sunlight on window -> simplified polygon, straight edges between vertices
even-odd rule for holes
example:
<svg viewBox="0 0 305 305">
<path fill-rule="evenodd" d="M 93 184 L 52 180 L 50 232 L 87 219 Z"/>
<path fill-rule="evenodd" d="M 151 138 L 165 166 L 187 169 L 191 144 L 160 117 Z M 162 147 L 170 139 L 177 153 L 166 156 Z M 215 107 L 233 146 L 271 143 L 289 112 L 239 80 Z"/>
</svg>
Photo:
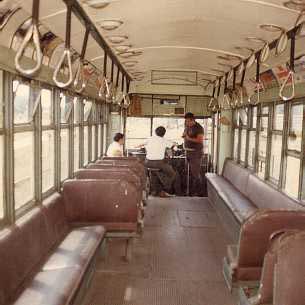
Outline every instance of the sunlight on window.
<svg viewBox="0 0 305 305">
<path fill-rule="evenodd" d="M 30 108 L 30 87 L 27 85 L 23 84 L 19 84 L 15 93 L 14 100 L 14 124 L 26 124 L 32 121 L 32 114 Z"/>
<path fill-rule="evenodd" d="M 0 219 L 2 219 L 4 215 L 4 198 L 3 185 L 4 181 L 3 177 L 4 171 L 3 172 L 4 160 L 4 150 L 4 142 L 3 144 L 4 139 L 3 136 L 0 136 Z"/>
<path fill-rule="evenodd" d="M 250 168 L 254 168 L 255 162 L 255 158 L 256 140 L 256 131 L 254 130 L 249 132 L 249 144 L 248 161 L 248 165 Z"/>
<path fill-rule="evenodd" d="M 293 105 L 291 108 L 290 120 L 290 124 L 288 142 L 288 149 L 290 150 L 294 150 L 299 152 L 301 151 L 302 131 L 303 110 L 303 105 Z"/>
<path fill-rule="evenodd" d="M 41 99 L 42 117 L 42 125 L 45 126 L 51 125 L 53 119 L 52 106 L 52 93 L 50 90 L 42 89 L 41 92 Z"/>
<path fill-rule="evenodd" d="M 34 198 L 34 143 L 33 132 L 24 132 L 20 133 L 16 133 L 14 136 L 14 176 L 15 198 L 15 209 L 19 208 Z"/>
<path fill-rule="evenodd" d="M 54 130 L 48 130 L 42 132 L 42 191 L 45 192 L 52 188 L 54 185 L 55 171 L 54 167 L 55 157 L 55 135 Z"/>
<path fill-rule="evenodd" d="M 78 170 L 79 168 L 79 147 L 80 141 L 79 143 L 80 131 L 80 127 L 74 127 L 74 171 Z"/>
<path fill-rule="evenodd" d="M 84 146 L 83 144 L 84 150 L 84 155 L 83 164 L 84 166 L 87 165 L 89 160 L 88 159 L 88 153 L 89 143 L 88 145 L 89 141 L 89 128 L 88 126 L 84 126 Z"/>
<path fill-rule="evenodd" d="M 241 162 L 245 162 L 246 156 L 246 141 L 247 131 L 243 129 L 241 132 L 241 136 L 240 151 L 240 160 Z"/>
<path fill-rule="evenodd" d="M 285 190 L 287 194 L 295 198 L 298 198 L 299 180 L 300 160 L 296 158 L 288 156 L 287 158 L 287 162 L 286 181 Z"/>
<path fill-rule="evenodd" d="M 61 181 L 62 181 L 68 178 L 69 174 L 69 136 L 68 129 L 61 129 L 60 138 L 61 136 Z"/>
<path fill-rule="evenodd" d="M 271 145 L 270 164 L 270 177 L 278 181 L 280 177 L 281 158 L 282 146 L 282 137 L 283 136 L 274 134 L 275 135 L 272 135 Z"/>
</svg>

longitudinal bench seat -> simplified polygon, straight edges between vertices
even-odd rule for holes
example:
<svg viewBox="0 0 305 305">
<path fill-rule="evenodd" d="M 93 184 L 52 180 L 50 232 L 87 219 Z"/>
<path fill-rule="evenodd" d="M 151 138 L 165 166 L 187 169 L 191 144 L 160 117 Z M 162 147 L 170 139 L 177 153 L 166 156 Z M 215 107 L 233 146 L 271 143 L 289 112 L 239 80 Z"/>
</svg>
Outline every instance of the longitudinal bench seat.
<svg viewBox="0 0 305 305">
<path fill-rule="evenodd" d="M 67 220 L 62 195 L 54 194 L 40 206 L 35 208 L 17 221 L 15 225 L 2 231 L 0 237 L 0 305 L 12 304 L 17 305 L 59 305 L 76 304 L 81 297 L 82 293 L 90 280 L 95 259 L 105 236 L 104 226 L 98 225 L 83 227 L 74 227 L 72 223 Z"/>
<path fill-rule="evenodd" d="M 215 206 L 218 213 L 222 220 L 224 225 L 229 233 L 231 234 L 233 241 L 238 242 L 241 225 L 252 215 L 259 209 L 269 209 L 273 210 L 284 209 L 293 209 L 300 210 L 304 209 L 302 206 L 292 199 L 267 184 L 248 170 L 235 163 L 232 159 L 227 159 L 225 162 L 222 175 L 211 173 L 206 174 L 208 189 L 208 195 L 210 200 Z"/>
</svg>

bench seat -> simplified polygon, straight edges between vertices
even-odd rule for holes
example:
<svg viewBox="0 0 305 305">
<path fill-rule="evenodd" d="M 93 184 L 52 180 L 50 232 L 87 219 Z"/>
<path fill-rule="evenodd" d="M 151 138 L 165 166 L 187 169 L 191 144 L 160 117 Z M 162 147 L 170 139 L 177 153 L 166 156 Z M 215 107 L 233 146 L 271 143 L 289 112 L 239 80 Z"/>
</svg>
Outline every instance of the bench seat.
<svg viewBox="0 0 305 305">
<path fill-rule="evenodd" d="M 218 175 L 214 174 L 205 174 L 208 180 L 212 187 L 216 190 L 218 194 L 227 205 L 230 210 L 236 218 L 239 223 L 243 223 L 246 219 L 257 211 L 257 207 L 245 196 L 236 189 L 232 184 L 222 177 Z"/>
<path fill-rule="evenodd" d="M 40 305 L 45 305 L 47 300 L 47 305 L 63 305 L 70 304 L 78 289 L 93 257 L 97 251 L 105 235 L 105 229 L 101 226 L 91 226 L 72 229 L 48 259 L 19 297 L 13 305 L 27 305 L 31 304 Z"/>
</svg>

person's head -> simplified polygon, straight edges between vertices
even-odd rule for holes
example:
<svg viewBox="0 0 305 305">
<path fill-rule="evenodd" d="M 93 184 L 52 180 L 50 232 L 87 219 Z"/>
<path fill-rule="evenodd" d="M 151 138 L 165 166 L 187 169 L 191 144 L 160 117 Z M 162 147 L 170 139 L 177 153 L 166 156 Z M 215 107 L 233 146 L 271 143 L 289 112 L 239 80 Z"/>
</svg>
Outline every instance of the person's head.
<svg viewBox="0 0 305 305">
<path fill-rule="evenodd" d="M 195 118 L 193 113 L 189 112 L 185 114 L 185 125 L 188 127 L 190 127 L 194 125 L 195 123 Z"/>
<path fill-rule="evenodd" d="M 114 141 L 119 143 L 121 145 L 125 144 L 124 143 L 124 135 L 121 133 L 116 133 L 113 139 Z"/>
<path fill-rule="evenodd" d="M 165 133 L 166 133 L 166 129 L 162 126 L 158 126 L 160 127 L 157 127 L 155 131 L 156 135 L 160 137 L 164 137 Z"/>
</svg>

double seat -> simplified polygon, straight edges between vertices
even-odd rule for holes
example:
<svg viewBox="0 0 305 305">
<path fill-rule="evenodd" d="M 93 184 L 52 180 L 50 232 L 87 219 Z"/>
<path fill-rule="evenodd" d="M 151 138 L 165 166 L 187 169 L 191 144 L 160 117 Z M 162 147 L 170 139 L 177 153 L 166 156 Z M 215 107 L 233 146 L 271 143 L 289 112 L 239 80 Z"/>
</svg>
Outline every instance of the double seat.
<svg viewBox="0 0 305 305">
<path fill-rule="evenodd" d="M 0 305 L 12 304 L 17 305 L 56 305 L 79 304 L 90 281 L 94 268 L 95 261 L 105 237 L 105 229 L 102 225 L 94 224 L 87 226 L 76 226 L 66 212 L 66 208 L 73 210 L 74 206 L 73 202 L 66 201 L 62 195 L 56 193 L 46 200 L 40 206 L 35 208 L 21 218 L 12 226 L 2 231 L 0 237 Z"/>
</svg>

